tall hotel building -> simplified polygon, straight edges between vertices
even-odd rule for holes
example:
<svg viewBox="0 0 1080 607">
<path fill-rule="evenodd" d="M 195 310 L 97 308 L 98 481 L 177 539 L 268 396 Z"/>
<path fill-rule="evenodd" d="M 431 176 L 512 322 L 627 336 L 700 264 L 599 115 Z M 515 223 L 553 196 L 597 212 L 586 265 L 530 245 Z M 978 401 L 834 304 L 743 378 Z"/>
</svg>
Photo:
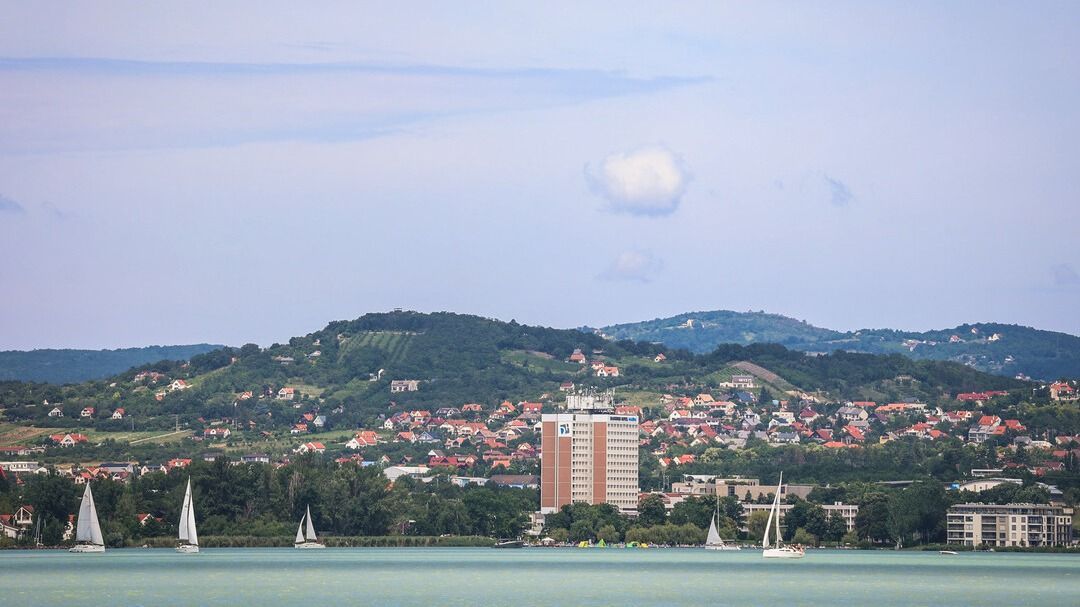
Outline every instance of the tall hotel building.
<svg viewBox="0 0 1080 607">
<path fill-rule="evenodd" d="M 623 512 L 636 512 L 639 492 L 639 442 L 638 417 L 634 415 L 614 415 L 613 392 L 600 394 L 568 394 L 566 412 L 542 415 L 541 470 L 541 513 L 557 512 L 562 506 L 577 502 L 592 504 L 610 503 Z"/>
</svg>

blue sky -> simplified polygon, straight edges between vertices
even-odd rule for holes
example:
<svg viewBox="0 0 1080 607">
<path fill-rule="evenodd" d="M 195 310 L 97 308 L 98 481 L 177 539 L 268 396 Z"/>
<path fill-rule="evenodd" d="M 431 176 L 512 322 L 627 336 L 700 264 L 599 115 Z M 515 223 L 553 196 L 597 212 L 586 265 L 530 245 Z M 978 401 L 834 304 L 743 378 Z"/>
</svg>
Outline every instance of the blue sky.
<svg viewBox="0 0 1080 607">
<path fill-rule="evenodd" d="M 515 4 L 275 3 L 116 3 L 89 5 L 0 1 L 0 285 L 0 348 L 113 347 L 161 343 L 281 341 L 339 319 L 394 307 L 457 311 L 554 326 L 602 325 L 707 309 L 768 310 L 832 328 L 884 327 L 926 329 L 977 321 L 1013 322 L 1080 334 L 1080 199 L 1080 11 L 1074 3 L 831 3 Z"/>
</svg>

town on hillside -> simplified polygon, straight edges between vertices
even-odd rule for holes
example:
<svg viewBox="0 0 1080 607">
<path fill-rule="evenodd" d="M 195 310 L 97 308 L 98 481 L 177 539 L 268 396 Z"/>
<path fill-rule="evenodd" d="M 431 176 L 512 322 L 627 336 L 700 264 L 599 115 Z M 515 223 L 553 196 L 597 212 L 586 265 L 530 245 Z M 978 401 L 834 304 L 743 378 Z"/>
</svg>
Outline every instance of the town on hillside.
<svg viewBox="0 0 1080 607">
<path fill-rule="evenodd" d="M 319 367 L 329 354 L 325 337 L 314 337 L 290 350 L 238 351 L 206 372 L 193 368 L 204 361 L 141 369 L 110 380 L 71 387 L 5 386 L 0 441 L 0 541 L 13 545 L 62 543 L 71 539 L 79 487 L 91 483 L 111 541 L 123 546 L 175 534 L 177 493 L 189 476 L 209 516 L 204 533 L 219 536 L 284 536 L 306 504 L 327 535 L 524 537 L 539 542 L 635 541 L 666 544 L 701 543 L 715 511 L 721 532 L 735 542 L 760 539 L 771 502 L 779 488 L 784 536 L 807 545 L 840 544 L 885 547 L 930 543 L 1011 548 L 1067 547 L 1076 542 L 1072 512 L 1080 498 L 1080 399 L 1076 380 L 1010 389 L 983 389 L 882 401 L 838 399 L 827 391 L 802 388 L 770 368 L 746 361 L 720 364 L 707 377 L 663 376 L 689 354 L 652 348 L 628 354 L 615 348 L 570 348 L 562 357 L 525 349 L 503 353 L 505 367 L 537 375 L 544 390 L 491 400 L 489 391 L 451 401 L 433 374 L 398 375 L 382 365 L 340 386 L 365 391 L 379 406 L 364 416 L 296 372 L 297 366 Z M 221 383 L 242 356 L 259 359 L 281 382 Z M 418 335 L 403 333 L 339 337 L 336 347 L 357 339 L 372 341 L 394 361 Z M 990 533 L 984 523 L 1013 516 L 1032 522 Z M 911 375 L 887 379 L 899 392 L 921 380 Z M 32 387 L 43 396 L 31 403 L 24 394 Z M 269 375 L 237 374 L 261 380 Z"/>
</svg>

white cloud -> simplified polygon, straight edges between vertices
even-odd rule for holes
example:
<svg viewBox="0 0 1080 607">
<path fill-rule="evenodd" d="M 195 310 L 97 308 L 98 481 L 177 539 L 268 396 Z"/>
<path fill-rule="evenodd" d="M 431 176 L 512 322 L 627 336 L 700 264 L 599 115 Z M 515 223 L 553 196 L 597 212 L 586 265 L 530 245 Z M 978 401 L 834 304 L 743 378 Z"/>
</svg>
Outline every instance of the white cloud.
<svg viewBox="0 0 1080 607">
<path fill-rule="evenodd" d="M 602 280 L 623 281 L 649 282 L 663 269 L 663 262 L 650 251 L 646 250 L 628 250 L 619 254 L 599 276 Z"/>
<path fill-rule="evenodd" d="M 598 166 L 586 166 L 586 177 L 593 190 L 608 200 L 612 211 L 634 215 L 653 216 L 669 215 L 676 210 L 685 191 L 689 176 L 680 158 L 666 148 L 650 147 L 628 152 L 613 154 L 604 159 Z"/>
</svg>

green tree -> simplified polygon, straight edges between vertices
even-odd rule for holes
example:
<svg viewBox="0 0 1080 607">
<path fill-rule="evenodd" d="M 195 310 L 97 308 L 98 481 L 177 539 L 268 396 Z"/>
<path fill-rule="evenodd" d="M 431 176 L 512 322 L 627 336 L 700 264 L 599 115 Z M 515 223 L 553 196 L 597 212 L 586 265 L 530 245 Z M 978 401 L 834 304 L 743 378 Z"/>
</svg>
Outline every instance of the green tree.
<svg viewBox="0 0 1080 607">
<path fill-rule="evenodd" d="M 889 528 L 890 513 L 889 504 L 890 500 L 888 495 L 882 492 L 873 492 L 865 495 L 856 517 L 855 530 L 859 538 L 875 543 L 886 542 L 892 538 Z"/>
<path fill-rule="evenodd" d="M 648 494 L 639 501 L 638 512 L 638 521 L 641 525 L 646 527 L 664 524 L 667 517 L 666 508 L 662 498 L 658 495 L 654 494 Z"/>
<path fill-rule="evenodd" d="M 818 537 L 811 533 L 806 528 L 798 528 L 793 535 L 793 539 L 794 543 L 806 546 L 817 546 Z"/>
<path fill-rule="evenodd" d="M 756 541 L 760 541 L 763 537 L 769 517 L 769 512 L 760 510 L 752 513 L 749 518 L 747 524 L 749 538 Z"/>
</svg>

